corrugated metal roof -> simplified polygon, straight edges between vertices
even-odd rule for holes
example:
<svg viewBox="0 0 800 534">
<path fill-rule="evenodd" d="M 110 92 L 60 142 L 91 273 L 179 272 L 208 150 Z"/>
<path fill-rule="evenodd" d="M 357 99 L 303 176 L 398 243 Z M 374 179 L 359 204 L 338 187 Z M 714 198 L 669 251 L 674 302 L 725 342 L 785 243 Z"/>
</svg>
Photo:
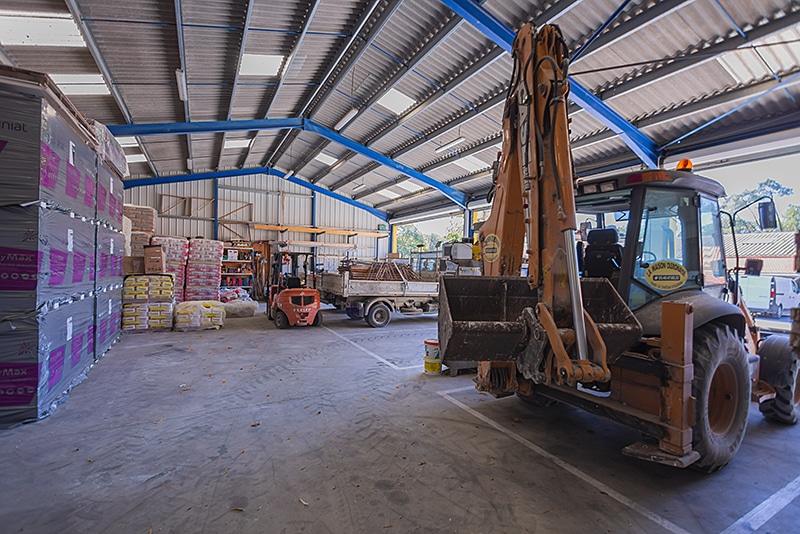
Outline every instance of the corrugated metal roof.
<svg viewBox="0 0 800 534">
<path fill-rule="evenodd" d="M 236 120 L 306 116 L 330 129 L 353 108 L 360 111 L 341 133 L 478 199 L 491 186 L 487 177 L 468 179 L 469 172 L 445 158 L 468 155 L 488 165 L 494 159 L 502 117 L 502 98 L 511 76 L 511 57 L 436 0 L 179 0 L 180 28 L 177 23 L 176 3 L 157 0 L 129 0 L 121 4 L 99 0 L 75 0 L 90 38 L 96 42 L 101 60 L 121 98 L 121 107 L 111 95 L 74 96 L 77 107 L 88 117 L 111 123 L 124 123 L 124 106 L 135 123 L 191 121 Z M 678 147 L 683 150 L 793 127 L 800 121 L 800 77 L 793 79 L 800 71 L 800 6 L 794 0 L 632 0 L 615 20 L 608 19 L 620 5 L 619 0 L 488 0 L 481 5 L 513 30 L 530 20 L 557 22 L 572 52 L 587 44 L 604 23 L 610 23 L 571 65 L 572 77 L 662 146 L 689 134 Z M 295 170 L 301 177 L 397 214 L 450 201 L 434 189 L 412 192 L 393 184 L 403 175 L 309 132 L 259 131 L 250 149 L 223 149 L 223 140 L 252 137 L 256 132 L 142 138 L 151 164 L 131 164 L 134 177 L 185 173 L 190 154 L 194 171 L 259 166 L 270 160 L 279 168 Z M 588 112 L 572 107 L 570 123 L 576 169 L 581 174 L 639 163 L 628 146 Z M 0 41 L 0 55 L 21 67 L 54 74 L 101 72 L 87 48 L 5 46 Z M 236 76 L 241 53 L 278 55 L 284 58 L 278 75 Z M 68 13 L 64 0 L 7 0 L 0 9 Z M 393 86 L 416 101 L 410 110 L 397 114 L 373 102 Z M 188 107 L 179 99 L 175 71 L 184 64 L 188 86 Z M 450 152 L 436 153 L 435 148 L 458 137 L 466 138 Z M 340 161 L 331 167 L 313 158 L 320 150 Z M 393 200 L 380 195 L 382 187 L 401 197 Z"/>
<path fill-rule="evenodd" d="M 759 232 L 757 233 L 737 233 L 736 238 L 736 243 L 740 258 L 750 257 L 757 258 L 779 258 L 794 257 L 796 251 L 795 240 L 794 241 L 795 232 Z M 732 236 L 730 234 L 723 236 L 723 244 L 727 254 L 731 255 L 734 249 Z"/>
</svg>

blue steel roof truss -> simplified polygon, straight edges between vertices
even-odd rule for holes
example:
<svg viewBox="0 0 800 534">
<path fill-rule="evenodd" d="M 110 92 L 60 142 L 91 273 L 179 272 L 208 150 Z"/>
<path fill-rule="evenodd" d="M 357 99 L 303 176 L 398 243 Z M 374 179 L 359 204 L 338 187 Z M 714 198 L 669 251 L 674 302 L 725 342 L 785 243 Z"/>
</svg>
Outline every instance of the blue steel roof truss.
<svg viewBox="0 0 800 534">
<path fill-rule="evenodd" d="M 606 126 L 619 135 L 637 156 L 650 168 L 658 168 L 660 152 L 656 144 L 624 118 L 617 113 L 574 79 L 570 78 L 570 98 Z M 511 54 L 515 33 L 496 18 L 483 7 L 472 0 L 439 0 L 445 5 L 505 50 Z"/>
</svg>

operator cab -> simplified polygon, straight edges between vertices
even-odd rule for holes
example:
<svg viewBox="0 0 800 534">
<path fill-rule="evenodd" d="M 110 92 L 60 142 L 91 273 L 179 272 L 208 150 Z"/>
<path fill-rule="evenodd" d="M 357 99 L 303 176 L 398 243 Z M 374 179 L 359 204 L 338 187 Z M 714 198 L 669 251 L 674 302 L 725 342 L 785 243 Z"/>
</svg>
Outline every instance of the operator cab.
<svg viewBox="0 0 800 534">
<path fill-rule="evenodd" d="M 611 177 L 577 181 L 576 205 L 579 225 L 593 227 L 586 234 L 582 276 L 608 278 L 633 311 L 671 294 L 691 290 L 707 292 L 718 298 L 725 287 L 726 277 L 718 199 L 725 191 L 717 182 L 683 171 L 651 170 Z"/>
</svg>

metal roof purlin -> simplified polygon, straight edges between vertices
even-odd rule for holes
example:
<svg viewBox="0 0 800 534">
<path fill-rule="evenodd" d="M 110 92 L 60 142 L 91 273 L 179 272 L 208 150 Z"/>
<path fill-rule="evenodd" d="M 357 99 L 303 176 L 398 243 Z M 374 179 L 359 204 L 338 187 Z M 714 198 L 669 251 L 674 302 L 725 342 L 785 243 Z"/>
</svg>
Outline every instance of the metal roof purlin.
<svg viewBox="0 0 800 534">
<path fill-rule="evenodd" d="M 321 79 L 319 84 L 312 95 L 307 100 L 298 115 L 303 116 L 308 110 L 325 86 L 326 82 L 333 74 L 339 64 L 359 37 L 361 31 L 370 19 L 375 11 L 380 5 L 383 0 L 374 0 L 367 9 L 364 16 L 360 19 L 358 25 L 345 46 L 340 51 L 336 59 L 331 64 L 328 70 Z M 268 164 L 277 162 L 283 153 L 283 146 L 291 134 L 291 132 L 287 132 L 269 157 L 261 160 Z M 394 0 L 396 5 L 403 0 Z"/>
<path fill-rule="evenodd" d="M 267 167 L 236 169 L 203 173 L 124 180 L 124 189 L 147 186 L 195 181 L 248 175 L 263 174 L 277 176 L 297 185 L 325 195 L 368 212 L 384 221 L 388 221 L 388 213 L 326 189 L 293 176 L 288 177 L 279 170 Z"/>
<path fill-rule="evenodd" d="M 661 151 L 673 145 L 679 144 L 685 139 L 710 126 L 745 107 L 762 97 L 775 91 L 785 87 L 800 79 L 800 72 L 790 77 L 786 78 L 781 82 L 768 89 L 737 106 L 693 129 L 661 147 Z"/>
<path fill-rule="evenodd" d="M 626 143 L 649 168 L 657 168 L 659 156 L 657 145 L 651 140 L 585 88 L 576 81 L 570 78 L 570 85 L 571 89 L 570 98 L 592 114 L 597 119 L 606 126 L 620 135 Z M 439 0 L 444 4 L 510 53 L 515 35 L 513 31 L 508 28 L 481 6 L 470 0 Z"/>
<path fill-rule="evenodd" d="M 663 59 L 663 65 L 638 75 L 602 91 L 598 98 L 604 101 L 626 94 L 659 80 L 696 66 L 739 48 L 744 44 L 737 36 L 736 38 L 729 38 L 698 51 L 693 50 L 687 55 Z M 800 9 L 761 26 L 757 26 L 746 33 L 746 42 L 752 42 L 769 37 L 800 23 Z M 570 109 L 570 115 L 576 111 L 582 111 Z M 656 9 L 659 5 L 650 9 Z"/>
<path fill-rule="evenodd" d="M 620 5 L 602 25 L 594 31 L 588 40 L 575 52 L 570 59 L 571 62 L 577 61 L 591 45 L 608 27 L 619 15 L 632 0 L 624 0 Z"/>
<path fill-rule="evenodd" d="M 399 8 L 403 0 L 394 0 L 391 4 L 387 5 L 383 12 L 380 14 L 379 19 L 370 29 L 370 33 L 369 38 L 364 40 L 360 47 L 347 62 L 342 68 L 341 72 L 337 74 L 338 82 L 334 88 L 338 86 L 346 77 L 350 71 L 369 48 L 373 41 Z M 310 152 L 300 163 L 295 166 L 295 172 L 298 173 L 321 153 L 329 142 L 322 142 L 318 148 Z M 315 109 L 321 108 L 334 91 L 328 91 L 321 98 Z M 370 106 L 365 105 L 360 108 L 357 113 L 347 124 L 350 125 Z M 321 176 L 309 178 L 312 184 L 318 182 Z M 308 108 L 314 97 L 312 96 L 304 109 Z M 312 110 L 308 117 L 311 118 L 314 114 Z M 332 168 L 327 172 L 333 172 Z M 356 95 L 349 95 L 353 97 Z"/>
<path fill-rule="evenodd" d="M 175 0 L 176 31 L 177 33 L 178 45 L 181 69 L 185 76 L 187 76 L 186 69 L 186 63 L 184 39 L 183 29 L 182 8 L 182 0 Z M 186 99 L 183 103 L 184 109 L 184 117 L 187 122 L 191 121 L 189 104 L 188 87 L 187 92 Z M 186 136 L 188 159 L 191 160 L 192 156 L 192 145 L 191 136 Z M 191 170 L 187 161 L 187 170 Z"/>
<path fill-rule="evenodd" d="M 239 81 L 240 72 L 243 56 L 245 52 L 247 40 L 247 35 L 250 25 L 255 0 L 248 0 L 247 8 L 243 25 L 241 42 L 238 56 L 232 85 L 228 111 L 226 117 L 229 122 L 231 120 L 237 86 Z M 221 161 L 225 150 L 225 143 L 227 139 L 227 133 L 223 133 L 223 140 L 217 160 L 217 169 L 219 170 Z"/>
<path fill-rule="evenodd" d="M 365 145 L 369 146 L 399 126 L 418 111 L 432 104 L 445 94 L 459 85 L 459 78 L 463 81 L 480 71 L 482 66 L 491 63 L 504 52 L 503 48 L 498 47 L 476 62 L 447 84 L 445 88 L 440 88 L 427 100 L 414 107 L 396 122 L 391 124 L 368 141 Z M 393 159 L 411 151 L 438 136 L 455 129 L 467 121 L 480 115 L 484 112 L 505 101 L 507 91 L 503 91 L 486 102 L 481 103 L 477 107 L 469 106 L 466 112 L 458 118 L 423 136 L 409 145 L 391 153 Z M 559 17 L 573 9 L 582 0 L 561 0 L 540 13 L 536 18 L 536 25 L 540 25 L 553 22 Z M 459 17 L 453 17 L 446 26 L 439 30 L 436 36 L 426 43 L 422 50 L 428 49 L 421 59 L 428 56 L 435 46 L 461 26 L 465 21 Z M 371 165 L 348 176 L 332 185 L 331 189 L 336 190 L 357 180 L 375 169 L 377 165 Z M 393 186 L 397 181 L 376 186 L 355 198 L 359 198 Z M 321 175 L 311 181 L 316 182 L 325 175 Z"/>
<path fill-rule="evenodd" d="M 132 116 L 118 88 L 114 83 L 109 69 L 91 32 L 87 26 L 76 0 L 65 0 L 68 8 L 82 35 L 93 58 L 110 89 L 110 91 L 125 119 L 129 124 L 133 122 Z M 151 170 L 154 176 L 160 176 L 145 146 L 140 143 L 140 149 L 147 159 L 147 163 Z"/>
<path fill-rule="evenodd" d="M 320 2 L 315 0 L 304 21 L 303 25 L 282 70 L 279 75 L 278 84 L 267 106 L 267 109 L 264 115 L 265 120 L 269 116 L 272 106 L 277 98 L 284 84 L 285 77 L 298 51 L 308 34 L 308 30 L 315 15 Z M 244 165 L 250 157 L 252 152 L 252 143 L 243 159 Z"/>
</svg>

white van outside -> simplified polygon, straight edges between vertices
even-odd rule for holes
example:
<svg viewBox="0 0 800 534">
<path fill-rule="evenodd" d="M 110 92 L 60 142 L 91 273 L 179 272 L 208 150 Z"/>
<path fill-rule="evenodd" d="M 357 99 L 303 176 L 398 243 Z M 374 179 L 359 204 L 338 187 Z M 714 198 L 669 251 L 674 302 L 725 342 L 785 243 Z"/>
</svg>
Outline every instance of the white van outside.
<svg viewBox="0 0 800 534">
<path fill-rule="evenodd" d="M 745 303 L 750 311 L 757 315 L 766 315 L 776 317 L 788 316 L 791 308 L 800 306 L 800 287 L 798 279 L 778 276 L 751 276 L 740 276 L 740 285 Z"/>
</svg>

